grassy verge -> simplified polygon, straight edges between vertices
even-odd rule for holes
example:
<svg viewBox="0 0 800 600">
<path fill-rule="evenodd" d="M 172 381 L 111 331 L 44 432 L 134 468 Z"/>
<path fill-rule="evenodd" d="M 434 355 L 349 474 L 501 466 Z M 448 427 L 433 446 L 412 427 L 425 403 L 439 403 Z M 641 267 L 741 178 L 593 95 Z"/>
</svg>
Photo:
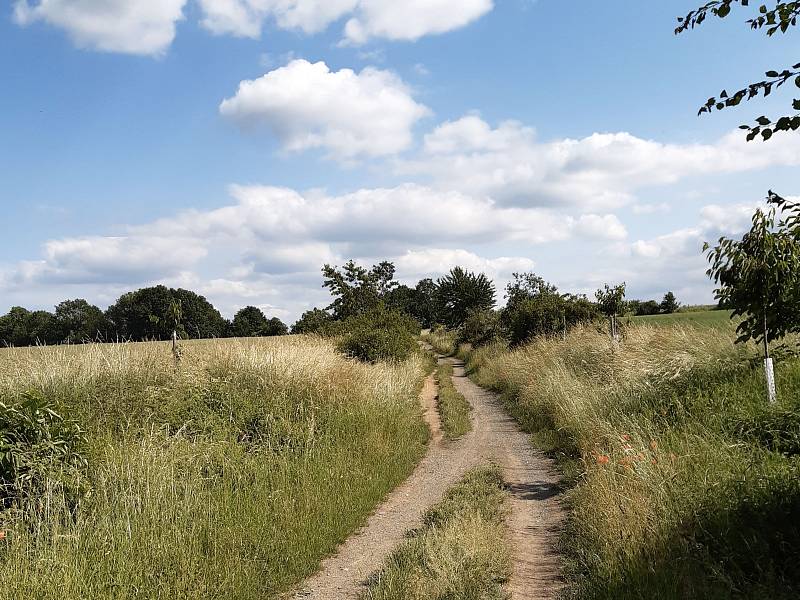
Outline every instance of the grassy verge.
<svg viewBox="0 0 800 600">
<path fill-rule="evenodd" d="M 506 495 L 499 470 L 495 468 L 481 468 L 468 473 L 464 480 L 449 490 L 442 501 L 425 515 L 424 525 L 391 556 L 386 567 L 375 577 L 367 592 L 362 596 L 362 600 L 434 600 L 441 599 L 499 600 L 507 597 L 502 588 L 510 573 L 510 555 L 506 544 L 504 520 L 505 516 L 504 501 Z"/>
<path fill-rule="evenodd" d="M 449 356 L 455 353 L 457 332 L 443 329 L 436 329 L 422 335 L 422 339 L 430 344 L 437 353 L 445 356 Z"/>
<path fill-rule="evenodd" d="M 619 347 L 613 349 L 607 337 L 592 330 L 576 331 L 566 340 L 540 340 L 511 352 L 499 345 L 470 352 L 470 366 L 479 382 L 502 392 L 512 413 L 543 448 L 578 468 L 571 473 L 574 486 L 568 496 L 572 511 L 564 540 L 569 553 L 573 595 L 577 598 L 796 598 L 800 592 L 800 360 L 783 361 L 776 367 L 780 400 L 775 406 L 766 405 L 762 370 L 750 364 L 748 350 L 734 347 L 729 330 L 688 327 L 630 327 Z"/>
<path fill-rule="evenodd" d="M 456 439 L 464 435 L 472 429 L 470 414 L 472 408 L 463 395 L 456 390 L 452 380 L 453 368 L 451 364 L 443 363 L 437 367 L 436 377 L 439 388 L 437 404 L 445 436 L 449 439 Z"/>
<path fill-rule="evenodd" d="M 296 338 L 186 343 L 180 371 L 174 371 L 168 346 L 159 343 L 0 351 L 0 403 L 17 405 L 32 393 L 55 402 L 61 411 L 78 420 L 86 433 L 85 454 L 87 461 L 79 500 L 66 494 L 56 473 L 39 476 L 41 494 L 20 497 L 0 513 L 0 526 L 7 534 L 0 544 L 0 598 L 74 599 L 89 598 L 273 598 L 316 570 L 321 558 L 330 553 L 363 521 L 385 494 L 405 478 L 424 453 L 427 436 L 417 398 L 424 370 L 421 355 L 399 364 L 366 365 L 342 358 L 329 341 Z"/>
</svg>

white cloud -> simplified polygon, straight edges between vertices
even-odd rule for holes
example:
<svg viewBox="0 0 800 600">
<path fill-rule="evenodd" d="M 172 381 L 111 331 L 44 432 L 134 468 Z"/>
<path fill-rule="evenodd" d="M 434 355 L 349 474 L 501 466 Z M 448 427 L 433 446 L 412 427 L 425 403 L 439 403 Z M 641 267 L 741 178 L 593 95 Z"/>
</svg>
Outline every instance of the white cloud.
<svg viewBox="0 0 800 600">
<path fill-rule="evenodd" d="M 79 47 L 103 51 L 145 55 L 158 55 L 167 50 L 175 36 L 176 23 L 183 18 L 183 9 L 187 0 L 40 0 L 32 2 L 25 0 L 17 0 L 14 6 L 14 19 L 21 26 L 40 21 L 65 30 Z"/>
<path fill-rule="evenodd" d="M 348 69 L 332 72 L 324 62 L 311 63 L 304 60 L 294 60 L 287 65 L 266 74 L 258 79 L 241 81 L 236 95 L 223 101 L 220 106 L 221 114 L 237 123 L 246 131 L 266 127 L 278 137 L 286 150 L 297 151 L 313 148 L 325 148 L 333 158 L 349 160 L 364 156 L 379 156 L 398 153 L 412 144 L 412 127 L 420 119 L 429 114 L 429 109 L 413 100 L 409 89 L 398 76 L 388 71 L 367 68 L 358 73 Z"/>
<path fill-rule="evenodd" d="M 420 250 L 410 250 L 395 260 L 399 271 L 412 280 L 417 280 L 424 277 L 435 277 L 443 275 L 456 266 L 460 266 L 470 271 L 481 272 L 494 279 L 509 279 L 512 273 L 531 270 L 536 266 L 532 259 L 524 257 L 509 257 L 485 258 L 463 249 L 433 248 L 428 248 Z"/>
<path fill-rule="evenodd" d="M 350 13 L 357 7 L 359 0 L 198 0 L 204 15 L 201 21 L 202 25 L 215 34 L 230 34 L 235 36 L 256 38 L 260 36 L 264 22 L 269 18 L 274 18 L 278 26 L 284 29 L 297 29 L 309 34 L 318 33 L 343 16 Z"/>
<path fill-rule="evenodd" d="M 159 283 L 187 286 L 204 294 L 228 313 L 244 304 L 261 303 L 296 316 L 311 304 L 327 304 L 327 294 L 320 286 L 319 269 L 323 263 L 339 264 L 351 257 L 368 264 L 386 258 L 396 261 L 399 276 L 409 281 L 429 276 L 438 276 L 458 264 L 497 278 L 500 286 L 512 272 L 532 269 L 535 263 L 526 255 L 533 245 L 587 236 L 617 239 L 625 231 L 614 215 L 583 215 L 574 217 L 539 208 L 503 207 L 486 198 L 475 198 L 456 192 L 444 192 L 418 185 L 409 184 L 391 188 L 364 189 L 335 197 L 318 191 L 302 194 L 290 189 L 261 186 L 231 186 L 232 203 L 214 210 L 185 212 L 147 224 L 128 227 L 121 236 L 96 236 L 55 240 L 45 243 L 40 260 L 22 262 L 0 274 L 3 297 L 32 296 L 39 289 L 77 290 L 93 298 L 103 298 L 115 290 Z M 519 254 L 496 250 L 507 245 Z M 434 238 L 438 248 L 429 247 Z"/>
<path fill-rule="evenodd" d="M 348 43 L 361 44 L 372 38 L 378 37 L 394 40 L 416 40 L 426 35 L 442 33 L 460 28 L 476 20 L 493 9 L 493 0 L 405 0 L 401 2 L 394 0 L 361 0 L 356 15 L 348 21 L 345 27 L 345 36 Z"/>
<path fill-rule="evenodd" d="M 18 285 L 47 282 L 60 282 L 77 283 L 81 282 L 126 283 L 140 283 L 168 276 L 174 276 L 193 265 L 206 256 L 206 251 L 201 240 L 192 238 L 177 238 L 168 236 L 135 235 L 111 237 L 97 236 L 52 240 L 45 243 L 43 249 L 44 260 L 25 262 L 18 266 L 11 280 Z"/>
<path fill-rule="evenodd" d="M 601 238 L 616 240 L 625 239 L 627 236 L 627 231 L 625 227 L 614 214 L 598 215 L 589 214 L 580 216 L 576 224 L 576 229 L 577 233 L 590 237 Z"/>
<path fill-rule="evenodd" d="M 514 121 L 503 122 L 494 129 L 477 115 L 469 115 L 458 120 L 444 123 L 425 136 L 424 151 L 413 160 L 398 161 L 395 168 L 399 174 L 428 176 L 438 188 L 459 190 L 472 195 L 487 195 L 501 203 L 534 206 L 572 205 L 591 211 L 613 209 L 634 202 L 636 192 L 648 187 L 668 185 L 691 176 L 749 171 L 774 166 L 800 166 L 800 137 L 782 136 L 767 144 L 748 144 L 737 130 L 712 144 L 667 144 L 639 138 L 627 133 L 597 133 L 581 139 L 565 139 L 548 142 L 538 141 L 534 130 Z"/>
<path fill-rule="evenodd" d="M 396 40 L 415 40 L 427 35 L 442 33 L 463 27 L 489 12 L 493 7 L 492 0 L 406 0 L 402 2 L 391 0 L 198 0 L 203 13 L 202 25 L 215 34 L 230 34 L 242 37 L 259 38 L 264 23 L 271 18 L 281 29 L 298 30 L 308 34 L 318 33 L 345 16 L 350 16 L 345 27 L 345 43 L 356 45 L 363 44 L 371 38 L 382 38 Z"/>
</svg>

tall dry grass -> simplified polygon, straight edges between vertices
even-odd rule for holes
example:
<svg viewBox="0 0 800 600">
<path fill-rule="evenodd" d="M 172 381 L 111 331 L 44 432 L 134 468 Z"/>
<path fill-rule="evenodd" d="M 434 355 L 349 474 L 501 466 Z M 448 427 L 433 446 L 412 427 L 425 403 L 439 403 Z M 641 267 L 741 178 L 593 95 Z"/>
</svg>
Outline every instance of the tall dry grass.
<svg viewBox="0 0 800 600">
<path fill-rule="evenodd" d="M 424 452 L 427 436 L 417 399 L 425 362 L 420 355 L 396 365 L 367 365 L 342 358 L 329 341 L 300 337 L 274 339 L 206 341 L 186 343 L 180 368 L 176 371 L 168 344 L 133 344 L 0 350 L 0 402 L 15 403 L 30 389 L 56 401 L 66 413 L 78 419 L 88 433 L 88 491 L 74 508 L 55 484 L 43 496 L 20 503 L 0 516 L 6 536 L 0 543 L 0 598 L 257 598 L 274 597 L 315 570 L 321 558 L 353 531 L 386 493 L 404 479 Z"/>
<path fill-rule="evenodd" d="M 478 381 L 503 392 L 508 409 L 533 435 L 534 443 L 559 457 L 573 488 L 569 494 L 571 517 L 564 539 L 569 551 L 574 596 L 585 598 L 797 597 L 800 584 L 800 360 L 792 359 L 778 364 L 779 405 L 768 406 L 764 397 L 763 372 L 749 362 L 755 350 L 734 346 L 730 330 L 668 327 L 630 327 L 622 343 L 614 346 L 606 335 L 589 328 L 574 331 L 566 340 L 542 339 L 510 352 L 500 344 L 470 352 L 469 365 Z"/>
</svg>

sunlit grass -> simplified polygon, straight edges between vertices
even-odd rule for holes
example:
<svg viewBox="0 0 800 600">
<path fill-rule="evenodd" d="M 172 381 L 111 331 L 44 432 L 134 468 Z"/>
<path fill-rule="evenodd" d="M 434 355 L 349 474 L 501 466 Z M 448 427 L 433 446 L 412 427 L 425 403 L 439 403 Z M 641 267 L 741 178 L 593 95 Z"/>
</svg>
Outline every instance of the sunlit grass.
<svg viewBox="0 0 800 600">
<path fill-rule="evenodd" d="M 68 511 L 59 489 L 2 515 L 6 540 L 0 542 L 0 598 L 52 598 L 61 600 L 91 598 L 272 598 L 315 570 L 319 561 L 360 524 L 384 495 L 406 477 L 423 453 L 427 437 L 417 398 L 425 362 L 420 355 L 398 365 L 366 365 L 341 357 L 329 341 L 300 337 L 273 339 L 186 342 L 180 367 L 176 370 L 167 344 L 137 344 L 0 350 L 0 402 L 16 402 L 24 390 L 35 390 L 58 401 L 64 411 L 78 418 L 88 432 L 89 490 L 75 511 Z"/>
<path fill-rule="evenodd" d="M 800 590 L 800 363 L 795 359 L 777 364 L 779 403 L 770 407 L 765 397 L 763 370 L 748 359 L 758 355 L 755 348 L 735 347 L 730 328 L 662 327 L 629 327 L 619 346 L 595 329 L 576 330 L 566 339 L 539 340 L 511 352 L 500 344 L 470 353 L 470 365 L 479 381 L 502 392 L 508 407 L 541 447 L 559 457 L 575 487 L 569 494 L 571 513 L 564 540 L 569 553 L 573 595 L 580 598 L 795 598 Z"/>
<path fill-rule="evenodd" d="M 453 366 L 447 363 L 442 363 L 437 367 L 436 376 L 439 387 L 437 404 L 445 436 L 449 439 L 456 439 L 464 435 L 472 429 L 470 414 L 472 408 L 467 400 L 455 388 L 452 380 Z"/>
</svg>

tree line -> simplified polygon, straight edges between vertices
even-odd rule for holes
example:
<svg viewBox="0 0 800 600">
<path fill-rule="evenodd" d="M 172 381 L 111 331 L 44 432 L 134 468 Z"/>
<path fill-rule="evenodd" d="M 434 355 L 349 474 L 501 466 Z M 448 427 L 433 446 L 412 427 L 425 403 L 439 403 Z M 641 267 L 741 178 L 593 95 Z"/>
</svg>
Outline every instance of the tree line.
<svg viewBox="0 0 800 600">
<path fill-rule="evenodd" d="M 322 269 L 323 285 L 332 295 L 331 305 L 306 311 L 291 328 L 294 334 L 341 331 L 341 324 L 381 307 L 412 318 L 422 328 L 430 328 L 438 324 L 453 329 L 462 328 L 472 319 L 471 326 L 484 332 L 501 331 L 516 344 L 538 334 L 553 333 L 593 319 L 603 312 L 602 307 L 584 296 L 560 293 L 556 287 L 532 273 L 516 274 L 506 289 L 507 306 L 497 312 L 495 284 L 483 273 L 473 273 L 458 266 L 439 279 L 424 278 L 413 286 L 400 284 L 395 278 L 395 265 L 387 260 L 368 268 L 351 261 L 340 267 L 325 264 Z M 227 319 L 204 297 L 189 290 L 158 285 L 126 293 L 104 311 L 83 299 L 66 300 L 58 304 L 53 312 L 14 307 L 0 319 L 0 345 L 13 346 L 67 343 L 160 340 L 170 339 L 174 330 L 181 339 L 270 336 L 286 335 L 290 330 L 279 318 L 269 318 L 256 306 L 248 306 L 238 311 L 232 320 Z M 637 314 L 677 311 L 679 305 L 670 291 L 662 303 L 634 301 L 624 307 L 615 307 L 621 314 L 630 309 Z"/>
<path fill-rule="evenodd" d="M 268 336 L 288 334 L 288 327 L 278 318 L 268 319 L 258 307 L 250 306 L 240 309 L 230 322 L 204 297 L 189 290 L 158 285 L 126 293 L 104 311 L 83 299 L 66 300 L 58 304 L 53 312 L 42 310 L 31 311 L 19 306 L 13 307 L 6 315 L 0 316 L 0 346 L 22 346 L 67 343 L 160 340 L 169 339 L 175 330 L 181 339 Z"/>
</svg>

